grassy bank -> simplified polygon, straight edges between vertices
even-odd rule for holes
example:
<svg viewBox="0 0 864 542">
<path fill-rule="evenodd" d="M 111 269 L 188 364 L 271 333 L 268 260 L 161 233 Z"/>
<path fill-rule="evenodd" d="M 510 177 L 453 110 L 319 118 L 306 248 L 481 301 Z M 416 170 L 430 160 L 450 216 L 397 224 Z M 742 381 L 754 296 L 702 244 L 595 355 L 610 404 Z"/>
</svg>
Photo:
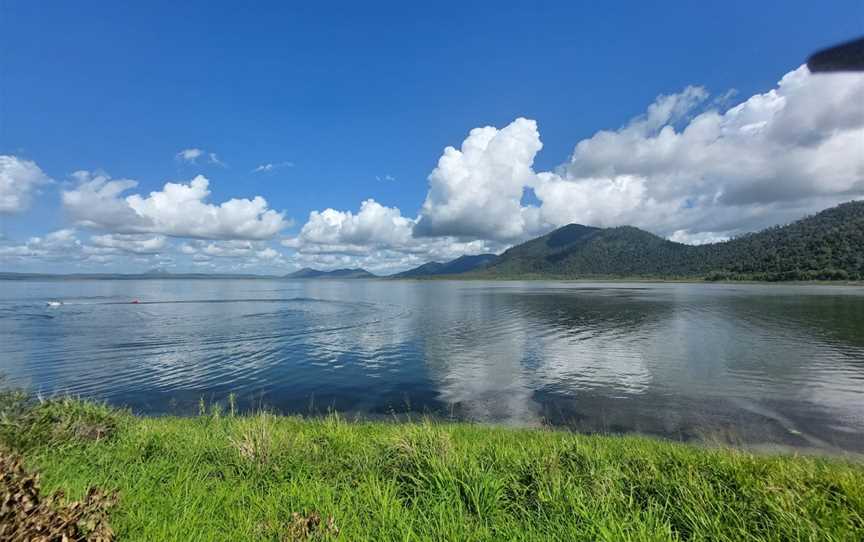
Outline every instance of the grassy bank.
<svg viewBox="0 0 864 542">
<path fill-rule="evenodd" d="M 119 540 L 636 540 L 859 540 L 864 539 L 864 466 L 836 459 L 754 455 L 729 450 L 706 449 L 636 437 L 581 436 L 559 431 L 510 429 L 461 424 L 348 423 L 335 415 L 321 420 L 260 414 L 242 417 L 213 411 L 195 418 L 146 418 L 70 399 L 37 403 L 5 399 L 4 403 L 0 437 L 6 450 L 24 457 L 26 468 L 40 473 L 43 493 L 64 489 L 67 500 L 82 499 L 90 486 L 117 493 L 117 504 L 110 509 L 109 521 Z"/>
</svg>

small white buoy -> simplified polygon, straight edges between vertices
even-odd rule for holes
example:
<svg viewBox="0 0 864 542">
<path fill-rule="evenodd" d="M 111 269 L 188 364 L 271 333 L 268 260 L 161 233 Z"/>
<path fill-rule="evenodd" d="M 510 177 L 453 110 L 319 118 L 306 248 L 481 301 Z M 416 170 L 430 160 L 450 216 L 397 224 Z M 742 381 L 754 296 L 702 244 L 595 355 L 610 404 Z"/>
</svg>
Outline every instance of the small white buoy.
<svg viewBox="0 0 864 542">
<path fill-rule="evenodd" d="M 61 301 L 48 301 L 47 304 L 48 307 L 58 307 L 63 305 L 63 302 Z"/>
</svg>

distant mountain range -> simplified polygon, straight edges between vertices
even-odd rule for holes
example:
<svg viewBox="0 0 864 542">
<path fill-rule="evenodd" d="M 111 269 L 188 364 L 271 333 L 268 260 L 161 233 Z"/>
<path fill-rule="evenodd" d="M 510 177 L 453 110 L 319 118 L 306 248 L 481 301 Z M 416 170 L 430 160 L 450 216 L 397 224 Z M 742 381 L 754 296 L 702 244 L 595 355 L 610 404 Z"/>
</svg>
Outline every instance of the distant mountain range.
<svg viewBox="0 0 864 542">
<path fill-rule="evenodd" d="M 293 279 L 346 279 L 369 278 L 377 278 L 377 276 L 361 268 L 347 269 L 339 269 L 328 271 L 323 271 L 310 268 L 304 268 L 295 272 L 285 275 L 284 278 Z"/>
<path fill-rule="evenodd" d="M 778 226 L 723 242 L 694 246 L 673 242 L 631 226 L 600 228 L 571 224 L 538 238 L 508 249 L 492 263 L 469 274 L 474 277 L 495 278 L 543 277 L 560 278 L 642 277 L 647 278 L 703 278 L 710 280 L 864 280 L 864 201 L 853 201 L 828 209 L 785 226 Z"/>
<path fill-rule="evenodd" d="M 494 254 L 482 254 L 478 255 L 463 256 L 448 262 L 443 263 L 439 262 L 430 262 L 409 270 L 391 275 L 392 278 L 416 278 L 449 275 L 459 274 L 480 269 L 496 261 L 498 256 Z"/>
</svg>

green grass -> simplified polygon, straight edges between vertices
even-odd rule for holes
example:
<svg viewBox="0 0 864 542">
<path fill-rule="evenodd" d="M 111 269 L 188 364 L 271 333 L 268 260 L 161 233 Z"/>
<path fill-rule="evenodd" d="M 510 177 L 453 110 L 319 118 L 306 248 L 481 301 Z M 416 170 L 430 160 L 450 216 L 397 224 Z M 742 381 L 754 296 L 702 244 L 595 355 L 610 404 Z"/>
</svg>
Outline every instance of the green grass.
<svg viewBox="0 0 864 542">
<path fill-rule="evenodd" d="M 38 404 L 0 400 L 0 441 L 23 454 L 29 467 L 40 472 L 44 491 L 64 490 L 70 499 L 80 499 L 90 486 L 119 491 L 119 502 L 109 518 L 119 540 L 281 540 L 306 539 L 373 540 L 845 540 L 864 540 L 864 467 L 860 463 L 818 457 L 764 456 L 725 449 L 710 449 L 638 437 L 584 436 L 560 431 L 516 429 L 465 424 L 347 422 L 335 415 L 314 420 L 261 413 L 242 417 L 213 411 L 193 418 L 135 416 L 95 404 L 61 399 Z M 317 513 L 322 522 L 303 531 L 297 524 Z M 338 531 L 323 527 L 330 516 Z"/>
</svg>

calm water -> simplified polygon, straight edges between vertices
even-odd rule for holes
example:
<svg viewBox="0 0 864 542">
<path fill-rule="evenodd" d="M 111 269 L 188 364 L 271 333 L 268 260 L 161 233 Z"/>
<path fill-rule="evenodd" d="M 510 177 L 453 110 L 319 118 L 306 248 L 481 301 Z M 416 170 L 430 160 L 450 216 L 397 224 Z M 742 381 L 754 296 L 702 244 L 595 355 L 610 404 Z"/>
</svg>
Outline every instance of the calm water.
<svg viewBox="0 0 864 542">
<path fill-rule="evenodd" d="M 638 432 L 683 439 L 711 438 L 751 445 L 772 444 L 864 452 L 864 290 L 855 287 L 823 286 L 498 282 L 192 280 L 139 281 L 0 282 L 0 370 L 13 383 L 44 393 L 65 392 L 103 399 L 145 413 L 192 413 L 200 398 L 222 402 L 234 391 L 245 409 L 265 405 L 286 412 L 321 412 L 330 409 L 370 417 L 425 413 L 477 421 L 524 425 L 561 424 L 583 431 Z M 63 300 L 62 307 L 47 307 L 46 300 Z"/>
</svg>

